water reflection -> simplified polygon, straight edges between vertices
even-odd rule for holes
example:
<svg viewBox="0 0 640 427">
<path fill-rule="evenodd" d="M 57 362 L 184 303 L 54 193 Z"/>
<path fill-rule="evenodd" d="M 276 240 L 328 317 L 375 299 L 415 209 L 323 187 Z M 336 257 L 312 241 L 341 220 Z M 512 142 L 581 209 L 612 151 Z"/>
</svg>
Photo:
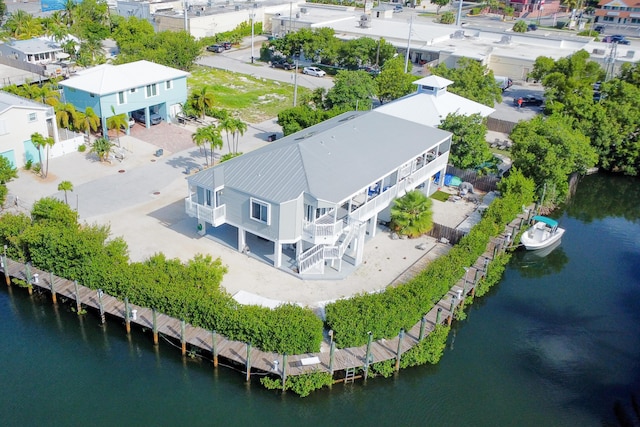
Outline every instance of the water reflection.
<svg viewBox="0 0 640 427">
<path fill-rule="evenodd" d="M 526 278 L 537 278 L 561 272 L 569 261 L 569 258 L 561 246 L 562 241 L 559 241 L 546 248 L 534 251 L 528 251 L 524 250 L 515 252 L 511 265 L 512 267 L 518 270 L 521 275 Z"/>
</svg>

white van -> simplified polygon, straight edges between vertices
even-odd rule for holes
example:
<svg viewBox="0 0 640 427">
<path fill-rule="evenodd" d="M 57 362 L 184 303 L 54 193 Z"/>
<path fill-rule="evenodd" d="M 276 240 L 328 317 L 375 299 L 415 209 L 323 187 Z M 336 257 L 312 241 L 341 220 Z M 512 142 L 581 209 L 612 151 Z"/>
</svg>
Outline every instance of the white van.
<svg viewBox="0 0 640 427">
<path fill-rule="evenodd" d="M 502 76 L 494 76 L 495 79 L 497 83 L 502 90 L 503 92 L 507 89 L 511 87 L 513 83 L 512 79 Z"/>
</svg>

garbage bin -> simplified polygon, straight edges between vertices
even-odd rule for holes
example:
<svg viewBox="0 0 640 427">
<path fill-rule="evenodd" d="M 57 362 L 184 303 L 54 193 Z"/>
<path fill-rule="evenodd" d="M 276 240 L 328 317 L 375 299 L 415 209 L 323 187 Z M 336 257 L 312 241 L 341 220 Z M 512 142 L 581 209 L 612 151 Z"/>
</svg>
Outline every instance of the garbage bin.
<svg viewBox="0 0 640 427">
<path fill-rule="evenodd" d="M 272 142 L 276 140 L 277 137 L 276 134 L 272 134 L 270 135 L 269 135 L 267 139 L 269 141 L 267 142 Z"/>
</svg>

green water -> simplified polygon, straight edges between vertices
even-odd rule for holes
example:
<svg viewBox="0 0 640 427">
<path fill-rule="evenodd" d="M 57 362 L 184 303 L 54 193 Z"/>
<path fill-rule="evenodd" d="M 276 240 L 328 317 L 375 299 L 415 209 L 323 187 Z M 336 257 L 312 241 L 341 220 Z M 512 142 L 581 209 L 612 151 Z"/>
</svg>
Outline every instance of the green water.
<svg viewBox="0 0 640 427">
<path fill-rule="evenodd" d="M 135 330 L 128 338 L 122 325 L 112 320 L 104 330 L 92 313 L 80 319 L 62 305 L 55 309 L 47 298 L 29 298 L 24 290 L 0 287 L 0 411 L 3 426 L 227 425 L 232 426 L 292 425 L 319 426 L 341 425 L 422 426 L 583 426 L 616 425 L 614 402 L 621 401 L 622 413 L 630 414 L 631 393 L 640 391 L 640 188 L 638 180 L 594 175 L 583 180 L 572 203 L 557 215 L 566 232 L 561 245 L 544 259 L 520 251 L 514 257 L 501 283 L 487 296 L 474 302 L 465 321 L 456 323 L 441 364 L 405 370 L 392 379 L 370 379 L 367 384 L 337 385 L 304 399 L 263 389 L 256 378 L 247 386 L 243 374 L 230 369 L 214 369 L 208 361 L 181 360 L 180 350 L 165 342 L 155 349 L 149 335 Z"/>
</svg>

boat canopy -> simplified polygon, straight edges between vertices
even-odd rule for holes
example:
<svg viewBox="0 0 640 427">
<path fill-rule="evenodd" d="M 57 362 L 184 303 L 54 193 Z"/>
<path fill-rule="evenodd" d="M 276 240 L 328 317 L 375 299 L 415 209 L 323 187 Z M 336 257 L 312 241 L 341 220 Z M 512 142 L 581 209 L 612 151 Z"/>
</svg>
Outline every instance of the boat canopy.
<svg viewBox="0 0 640 427">
<path fill-rule="evenodd" d="M 543 216 L 534 216 L 532 221 L 545 223 L 547 225 L 552 228 L 554 228 L 558 226 L 558 222 L 557 221 L 547 217 Z"/>
</svg>

